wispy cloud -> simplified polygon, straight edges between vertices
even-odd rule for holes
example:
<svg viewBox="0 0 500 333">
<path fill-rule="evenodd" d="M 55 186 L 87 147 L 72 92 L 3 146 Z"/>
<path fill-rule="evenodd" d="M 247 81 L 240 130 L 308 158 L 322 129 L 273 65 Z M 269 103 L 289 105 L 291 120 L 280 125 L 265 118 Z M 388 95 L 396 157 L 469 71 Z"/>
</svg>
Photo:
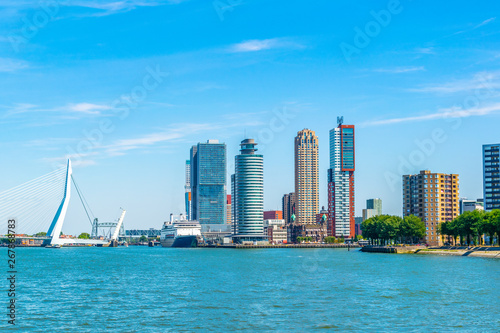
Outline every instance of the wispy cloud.
<svg viewBox="0 0 500 333">
<path fill-rule="evenodd" d="M 485 116 L 500 112 L 500 103 L 490 105 L 478 108 L 469 109 L 465 109 L 458 107 L 449 108 L 441 109 L 434 113 L 417 116 L 404 117 L 381 120 L 370 121 L 362 124 L 361 126 L 365 127 L 374 126 L 389 125 L 405 123 L 418 122 L 440 119 L 459 118 L 466 118 L 476 116 Z"/>
<path fill-rule="evenodd" d="M 459 31 L 456 32 L 450 35 L 451 36 L 457 35 L 473 31 L 477 29 L 487 25 L 495 21 L 496 19 L 496 17 L 492 17 L 492 18 L 487 19 L 478 24 L 474 25 L 472 28 Z"/>
<path fill-rule="evenodd" d="M 171 127 L 163 131 L 144 135 L 133 138 L 118 140 L 109 145 L 101 147 L 104 155 L 108 157 L 124 155 L 128 151 L 145 148 L 147 147 L 178 140 L 203 132 L 216 132 L 229 129 L 229 128 L 245 126 L 260 126 L 264 124 L 256 121 L 252 121 L 247 123 L 236 123 L 232 122 L 220 123 L 185 123 L 172 125 Z"/>
<path fill-rule="evenodd" d="M 383 73 L 388 73 L 397 74 L 404 73 L 421 71 L 425 71 L 425 67 L 423 66 L 420 66 L 416 67 L 403 67 L 387 68 L 383 68 L 375 69 L 372 71 Z"/>
<path fill-rule="evenodd" d="M 0 58 L 0 72 L 13 72 L 24 69 L 29 67 L 28 63 L 26 61 L 9 58 Z"/>
<path fill-rule="evenodd" d="M 486 20 L 485 20 L 479 24 L 474 27 L 473 29 L 476 29 L 486 25 L 496 20 L 496 17 L 491 17 L 493 18 L 490 18 Z"/>
<path fill-rule="evenodd" d="M 435 54 L 436 52 L 434 47 L 424 47 L 420 48 L 416 48 L 415 51 L 416 53 L 423 54 Z"/>
<path fill-rule="evenodd" d="M 228 50 L 229 52 L 234 53 L 254 52 L 273 49 L 292 48 L 303 48 L 304 46 L 300 44 L 293 42 L 283 38 L 273 38 L 275 39 L 250 40 L 235 44 L 230 46 Z"/>
<path fill-rule="evenodd" d="M 73 112 L 87 114 L 92 114 L 94 115 L 101 114 L 102 111 L 104 111 L 112 109 L 113 108 L 107 105 L 101 105 L 89 103 L 79 103 L 77 104 L 70 104 L 63 108 L 60 109 L 63 110 L 67 108 L 68 110 Z"/>
<path fill-rule="evenodd" d="M 149 1 L 145 0 L 89 0 L 85 1 L 81 0 L 60 0 L 55 2 L 61 7 L 65 7 L 64 16 L 57 18 L 72 17 L 99 17 L 128 12 L 141 7 L 152 7 L 179 4 L 189 0 L 153 0 Z M 5 0 L 0 3 L 0 17 L 20 16 L 23 12 L 41 7 L 37 2 L 31 1 L 18 0 L 14 1 L 10 0 Z M 70 10 L 72 8 L 78 9 L 78 12 Z"/>
<path fill-rule="evenodd" d="M 29 113 L 53 113 L 58 114 L 62 116 L 69 116 L 75 117 L 87 115 L 101 115 L 105 111 L 113 109 L 108 105 L 83 102 L 84 103 L 71 103 L 63 106 L 50 108 L 45 108 L 38 105 L 31 104 L 27 103 L 18 103 L 11 106 L 0 106 L 0 107 L 7 110 L 4 115 L 4 117 L 9 117 Z"/>
<path fill-rule="evenodd" d="M 214 123 L 187 123 L 173 124 L 168 128 L 164 130 L 124 139 L 120 139 L 106 145 L 96 145 L 90 153 L 60 156 L 57 157 L 44 159 L 44 162 L 55 163 L 63 163 L 69 158 L 79 162 L 79 166 L 92 165 L 96 164 L 98 160 L 125 155 L 134 150 L 146 151 L 147 148 L 162 149 L 167 144 L 179 141 L 200 133 L 220 135 L 221 131 L 228 130 L 235 127 L 258 127 L 266 124 L 255 119 L 245 120 L 243 115 L 238 123 L 231 120 Z M 61 140 L 52 138 L 47 140 L 27 142 L 30 145 L 35 145 L 55 143 L 61 143 Z M 76 139 L 63 139 L 65 143 L 79 141 Z M 51 150 L 49 146 L 44 148 Z"/>
<path fill-rule="evenodd" d="M 183 2 L 182 0 L 172 1 L 145 1 L 135 0 L 113 1 L 74 1 L 70 0 L 63 3 L 64 6 L 72 7 L 76 7 L 87 8 L 95 11 L 93 13 L 89 13 L 83 16 L 93 16 L 98 17 L 103 16 L 107 16 L 115 14 L 127 12 L 141 7 L 153 7 L 165 5 L 170 4 L 175 4 Z"/>
<path fill-rule="evenodd" d="M 470 79 L 461 80 L 457 80 L 450 82 L 439 84 L 433 84 L 425 86 L 418 88 L 409 89 L 410 91 L 417 92 L 425 92 L 445 94 L 449 94 L 475 90 L 480 89 L 486 89 L 490 91 L 500 88 L 500 72 L 481 72 L 476 74 Z"/>
</svg>

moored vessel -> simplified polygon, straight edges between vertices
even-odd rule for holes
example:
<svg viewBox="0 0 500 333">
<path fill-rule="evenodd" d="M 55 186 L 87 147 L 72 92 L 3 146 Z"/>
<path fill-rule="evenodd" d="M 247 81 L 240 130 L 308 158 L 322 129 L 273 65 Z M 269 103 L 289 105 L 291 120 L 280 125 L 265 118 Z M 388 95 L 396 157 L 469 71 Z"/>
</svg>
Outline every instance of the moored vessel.
<svg viewBox="0 0 500 333">
<path fill-rule="evenodd" d="M 160 242 L 163 247 L 180 247 L 184 248 L 189 247 L 197 247 L 199 239 L 201 239 L 201 226 L 198 221 L 189 221 L 184 219 L 182 214 L 178 220 L 174 220 L 173 213 L 170 216 L 170 221 L 165 222 L 161 230 L 160 237 Z"/>
</svg>

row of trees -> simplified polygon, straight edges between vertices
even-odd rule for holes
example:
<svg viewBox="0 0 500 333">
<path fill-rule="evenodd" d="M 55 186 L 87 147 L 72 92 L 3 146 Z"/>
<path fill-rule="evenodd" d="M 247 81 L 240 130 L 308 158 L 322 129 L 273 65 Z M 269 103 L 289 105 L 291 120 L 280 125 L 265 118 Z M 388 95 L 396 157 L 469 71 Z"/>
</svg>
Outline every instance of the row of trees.
<svg viewBox="0 0 500 333">
<path fill-rule="evenodd" d="M 339 243 L 341 244 L 345 242 L 345 239 L 342 237 L 337 238 L 332 236 L 328 236 L 324 238 L 324 242 L 328 244 L 332 244 Z"/>
<path fill-rule="evenodd" d="M 372 245 L 385 245 L 392 244 L 396 242 L 402 244 L 414 244 L 419 242 L 421 238 L 426 237 L 426 230 L 425 223 L 419 218 L 413 215 L 403 218 L 397 216 L 383 215 L 373 217 L 362 222 L 362 231 L 363 237 L 369 240 Z"/>
<path fill-rule="evenodd" d="M 313 238 L 308 236 L 304 237 L 300 236 L 296 238 L 298 243 L 307 242 L 312 242 L 313 240 Z"/>
<path fill-rule="evenodd" d="M 494 245 L 495 234 L 497 243 L 500 245 L 500 210 L 494 210 L 490 212 L 479 211 L 465 212 L 452 221 L 440 224 L 438 227 L 438 231 L 441 236 L 444 243 L 449 243 L 454 245 L 458 245 L 458 240 L 461 245 L 483 245 L 484 242 L 483 235 L 489 236 L 490 245 Z"/>
</svg>

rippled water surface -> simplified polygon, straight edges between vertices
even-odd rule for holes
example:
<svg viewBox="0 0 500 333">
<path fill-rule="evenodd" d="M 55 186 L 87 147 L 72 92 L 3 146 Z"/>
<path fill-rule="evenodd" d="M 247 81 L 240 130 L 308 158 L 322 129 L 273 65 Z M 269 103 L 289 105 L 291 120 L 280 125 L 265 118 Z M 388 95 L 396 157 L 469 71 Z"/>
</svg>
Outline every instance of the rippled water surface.
<svg viewBox="0 0 500 333">
<path fill-rule="evenodd" d="M 59 249 L 17 248 L 17 332 L 107 332 L 228 331 L 239 330 L 262 331 L 359 330 L 374 331 L 473 331 L 498 332 L 500 325 L 500 260 L 446 256 L 371 254 L 341 249 L 273 249 L 251 250 L 216 249 L 175 249 L 131 247 L 127 248 L 65 248 Z M 0 300 L 7 305 L 7 280 L 2 278 L 4 286 Z M 12 330 L 3 314 L 0 331 Z M 3 273 L 6 277 L 7 252 L 1 249 L 5 259 Z"/>
</svg>

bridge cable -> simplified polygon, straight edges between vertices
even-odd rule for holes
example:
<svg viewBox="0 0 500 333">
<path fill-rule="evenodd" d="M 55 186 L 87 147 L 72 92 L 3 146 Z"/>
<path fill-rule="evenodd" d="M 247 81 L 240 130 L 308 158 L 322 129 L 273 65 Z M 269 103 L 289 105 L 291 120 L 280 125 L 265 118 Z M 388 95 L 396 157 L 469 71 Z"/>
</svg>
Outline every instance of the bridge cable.
<svg viewBox="0 0 500 333">
<path fill-rule="evenodd" d="M 85 204 L 86 200 L 84 199 L 83 195 L 80 190 L 74 179 L 73 175 L 72 174 L 71 176 L 73 183 L 74 184 L 78 194 L 81 202 L 83 206 L 87 216 L 91 225 L 93 224 L 92 220 L 88 212 L 87 208 Z M 90 209 L 90 206 L 89 209 L 93 217 L 94 217 L 94 215 Z"/>
</svg>

